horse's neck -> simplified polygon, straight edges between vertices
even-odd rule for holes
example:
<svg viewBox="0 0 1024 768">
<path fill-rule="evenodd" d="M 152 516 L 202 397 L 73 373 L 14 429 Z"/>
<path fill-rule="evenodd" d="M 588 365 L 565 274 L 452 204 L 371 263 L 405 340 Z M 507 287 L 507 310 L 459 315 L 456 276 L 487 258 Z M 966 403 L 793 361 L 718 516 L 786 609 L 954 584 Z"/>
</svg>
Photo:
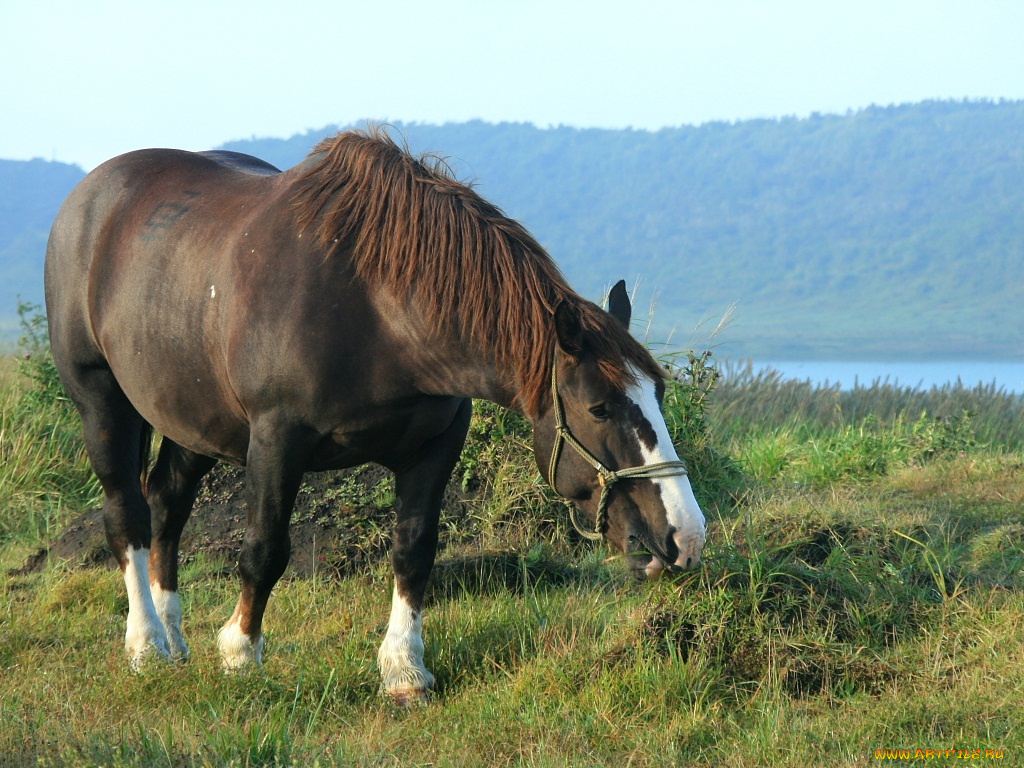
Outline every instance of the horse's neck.
<svg viewBox="0 0 1024 768">
<path fill-rule="evenodd" d="M 414 362 L 417 384 L 420 390 L 427 394 L 465 396 L 488 400 L 509 408 L 516 408 L 516 397 L 519 387 L 509 374 L 503 373 L 495 362 L 485 352 L 453 342 L 442 341 L 419 345 Z"/>
<path fill-rule="evenodd" d="M 416 386 L 422 393 L 443 396 L 464 396 L 488 400 L 515 409 L 519 383 L 497 363 L 491 352 L 470 341 L 440 332 L 429 324 L 409 304 L 397 302 L 390 297 L 378 295 L 377 306 L 382 308 L 382 318 L 389 327 L 393 338 L 401 340 L 402 362 Z"/>
</svg>

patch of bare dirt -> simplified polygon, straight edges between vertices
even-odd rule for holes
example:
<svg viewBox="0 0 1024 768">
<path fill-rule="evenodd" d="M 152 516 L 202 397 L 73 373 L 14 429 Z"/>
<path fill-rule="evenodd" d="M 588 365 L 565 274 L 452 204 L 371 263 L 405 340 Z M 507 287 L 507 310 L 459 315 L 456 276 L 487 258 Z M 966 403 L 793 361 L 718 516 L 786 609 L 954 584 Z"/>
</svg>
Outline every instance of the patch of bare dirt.
<svg viewBox="0 0 1024 768">
<path fill-rule="evenodd" d="M 305 577 L 317 572 L 338 575 L 348 574 L 387 556 L 393 523 L 393 481 L 390 472 L 376 465 L 366 465 L 354 469 L 306 475 L 297 498 L 290 528 L 292 552 L 287 575 Z M 244 490 L 244 470 L 219 463 L 204 480 L 193 512 L 182 537 L 180 559 L 185 565 L 201 554 L 220 557 L 233 566 L 237 559 L 245 528 L 247 507 Z M 92 509 L 77 517 L 56 540 L 30 557 L 18 573 L 26 574 L 42 570 L 51 559 L 116 568 L 116 562 L 107 547 L 101 509 Z M 445 504 L 448 514 L 462 515 L 469 501 L 454 479 L 447 488 Z"/>
</svg>

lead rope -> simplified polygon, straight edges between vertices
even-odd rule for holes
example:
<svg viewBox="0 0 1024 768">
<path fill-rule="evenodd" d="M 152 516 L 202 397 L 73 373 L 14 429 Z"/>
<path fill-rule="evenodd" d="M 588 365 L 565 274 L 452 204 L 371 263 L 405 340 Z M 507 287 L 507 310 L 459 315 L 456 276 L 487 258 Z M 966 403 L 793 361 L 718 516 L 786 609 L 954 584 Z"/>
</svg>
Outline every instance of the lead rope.
<svg viewBox="0 0 1024 768">
<path fill-rule="evenodd" d="M 556 433 L 549 464 L 549 484 L 557 495 L 556 478 L 557 468 L 564 442 L 569 444 L 598 473 L 598 481 L 602 488 L 595 519 L 595 528 L 593 532 L 588 531 L 578 522 L 576 505 L 570 501 L 570 519 L 574 527 L 581 536 L 592 541 L 602 541 L 607 528 L 607 508 L 611 489 L 620 479 L 650 479 L 687 475 L 685 462 L 677 460 L 617 470 L 609 470 L 574 437 L 565 422 L 564 411 L 557 385 L 557 354 L 552 363 L 551 387 Z"/>
</svg>

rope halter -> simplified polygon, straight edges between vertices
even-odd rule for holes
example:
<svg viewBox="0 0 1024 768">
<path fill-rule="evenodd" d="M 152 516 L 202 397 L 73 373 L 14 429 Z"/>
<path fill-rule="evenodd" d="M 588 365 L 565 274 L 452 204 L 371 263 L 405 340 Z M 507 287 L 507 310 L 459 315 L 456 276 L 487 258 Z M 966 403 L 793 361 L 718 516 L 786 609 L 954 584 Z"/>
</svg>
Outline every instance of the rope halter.
<svg viewBox="0 0 1024 768">
<path fill-rule="evenodd" d="M 616 470 L 609 469 L 575 438 L 566 423 L 564 409 L 558 390 L 556 353 L 552 366 L 551 388 L 556 432 L 548 470 L 549 484 L 557 495 L 556 476 L 563 445 L 568 444 L 596 471 L 601 491 L 593 532 L 587 530 L 578 522 L 576 506 L 570 501 L 570 519 L 579 534 L 585 538 L 594 541 L 603 541 L 608 525 L 607 509 L 611 490 L 618 481 L 628 479 L 654 479 L 688 475 L 685 463 L 679 460 L 669 461 Z"/>
</svg>

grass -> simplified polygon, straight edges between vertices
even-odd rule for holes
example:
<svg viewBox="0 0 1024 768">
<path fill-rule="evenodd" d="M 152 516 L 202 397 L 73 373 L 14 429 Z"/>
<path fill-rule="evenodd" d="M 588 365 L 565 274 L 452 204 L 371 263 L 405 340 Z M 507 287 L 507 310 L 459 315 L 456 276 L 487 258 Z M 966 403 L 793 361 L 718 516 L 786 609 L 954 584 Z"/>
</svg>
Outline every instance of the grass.
<svg viewBox="0 0 1024 768">
<path fill-rule="evenodd" d="M 952 496 L 938 468 L 906 470 L 860 487 L 813 490 L 794 500 L 774 496 L 714 525 L 705 569 L 677 580 L 634 586 L 596 550 L 550 546 L 498 558 L 481 555 L 473 573 L 441 567 L 426 618 L 427 659 L 440 679 L 437 700 L 429 709 L 398 713 L 378 696 L 374 655 L 387 619 L 387 569 L 379 566 L 345 580 L 285 580 L 278 589 L 268 619 L 267 665 L 257 672 L 235 678 L 218 672 L 212 637 L 237 596 L 234 583 L 198 566 L 188 576 L 183 598 L 195 659 L 183 668 L 156 666 L 140 676 L 127 672 L 119 649 L 126 601 L 116 572 L 58 569 L 9 583 L 3 595 L 3 680 L 0 684 L 0 752 L 62 765 L 225 765 L 330 764 L 591 765 L 633 764 L 742 765 L 869 764 L 874 748 L 926 746 L 1021 749 L 1024 693 L 1019 509 L 1024 493 L 1020 479 L 1009 482 L 1002 459 L 971 465 L 957 459 L 941 468 L 964 480 Z M 510 580 L 501 563 L 511 562 L 517 577 Z M 930 500 L 945 495 L 938 512 Z M 446 562 L 469 553 L 449 552 Z"/>
<path fill-rule="evenodd" d="M 81 423 L 66 402 L 42 399 L 24 374 L 25 366 L 10 358 L 0 359 L 0 543 L 9 540 L 45 541 L 57 532 L 75 510 L 95 502 L 101 491 L 85 459 L 80 439 Z"/>
<path fill-rule="evenodd" d="M 375 655 L 389 616 L 389 568 L 379 558 L 344 578 L 283 579 L 268 611 L 265 666 L 244 675 L 223 675 L 215 657 L 215 631 L 234 606 L 238 585 L 213 558 L 196 558 L 182 574 L 185 627 L 194 656 L 187 666 L 153 665 L 140 675 L 129 673 L 121 651 L 127 602 L 118 573 L 52 564 L 45 573 L 5 578 L 0 596 L 0 765 L 105 766 L 435 765 L 526 766 L 856 766 L 877 764 L 876 750 L 1002 750 L 1002 764 L 1024 763 L 1024 458 L 1011 416 L 1019 422 L 1021 403 L 992 392 L 962 393 L 970 418 L 947 418 L 921 406 L 921 393 L 868 388 L 842 404 L 840 419 L 820 403 L 834 395 L 773 380 L 743 384 L 714 380 L 714 366 L 707 356 L 682 359 L 666 399 L 669 423 L 687 459 L 710 525 L 704 567 L 651 585 L 630 582 L 617 558 L 572 536 L 558 503 L 536 479 L 525 424 L 508 412 L 479 407 L 459 470 L 464 485 L 484 492 L 470 518 L 444 517 L 445 551 L 436 570 L 424 623 L 427 662 L 438 677 L 438 693 L 430 707 L 399 712 L 379 695 Z M 0 382 L 4 424 L 0 492 L 0 565 L 10 569 L 25 550 L 53 536 L 70 514 L 95 501 L 64 402 L 40 402 L 40 381 L 25 378 L 23 364 L 5 361 Z M 383 504 L 393 491 L 383 485 L 372 493 Z M 10 435 L 31 428 L 38 439 L 11 439 Z"/>
<path fill-rule="evenodd" d="M 1020 451 L 1024 446 L 1024 396 L 1011 393 L 992 384 L 967 387 L 960 383 L 920 390 L 879 380 L 843 391 L 837 385 L 825 386 L 813 382 L 784 379 L 778 371 L 768 368 L 756 370 L 749 360 L 745 364 L 728 366 L 715 390 L 714 428 L 716 434 L 744 436 L 755 430 L 801 429 L 819 432 L 861 424 L 869 420 L 884 426 L 900 421 L 914 423 L 923 418 L 940 428 L 944 425 L 952 429 L 967 425 L 978 442 Z"/>
</svg>

